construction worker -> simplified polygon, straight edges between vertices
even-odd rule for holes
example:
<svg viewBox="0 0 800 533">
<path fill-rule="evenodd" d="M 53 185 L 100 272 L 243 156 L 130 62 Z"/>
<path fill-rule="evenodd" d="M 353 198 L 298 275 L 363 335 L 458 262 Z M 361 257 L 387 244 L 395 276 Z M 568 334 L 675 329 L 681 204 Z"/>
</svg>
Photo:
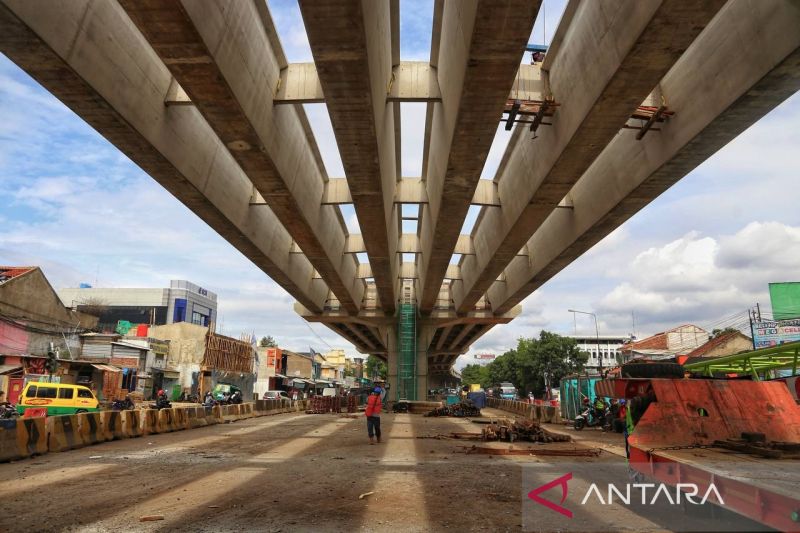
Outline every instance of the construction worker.
<svg viewBox="0 0 800 533">
<path fill-rule="evenodd" d="M 380 414 L 382 408 L 382 404 L 380 396 L 383 389 L 380 387 L 375 387 L 368 398 L 365 413 L 367 421 L 367 428 L 370 446 L 371 445 L 375 444 L 374 436 L 377 440 L 377 444 L 381 444 Z"/>
</svg>

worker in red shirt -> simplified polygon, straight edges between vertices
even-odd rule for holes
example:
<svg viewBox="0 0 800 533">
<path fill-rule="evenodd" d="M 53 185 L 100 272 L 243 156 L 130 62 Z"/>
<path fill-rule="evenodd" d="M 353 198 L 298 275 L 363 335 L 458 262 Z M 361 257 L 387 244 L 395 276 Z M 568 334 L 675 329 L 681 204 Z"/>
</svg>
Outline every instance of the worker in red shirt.
<svg viewBox="0 0 800 533">
<path fill-rule="evenodd" d="M 380 396 L 382 391 L 381 387 L 375 387 L 368 398 L 365 413 L 367 421 L 367 427 L 370 445 L 375 444 L 374 436 L 377 440 L 377 444 L 381 442 L 380 416 L 382 405 Z"/>
</svg>

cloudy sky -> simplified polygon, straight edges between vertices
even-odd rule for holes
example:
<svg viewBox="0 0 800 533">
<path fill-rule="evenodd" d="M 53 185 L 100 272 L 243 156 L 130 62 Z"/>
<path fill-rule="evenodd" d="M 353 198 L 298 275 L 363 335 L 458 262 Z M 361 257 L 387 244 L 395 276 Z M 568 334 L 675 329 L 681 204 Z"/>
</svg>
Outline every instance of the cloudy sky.
<svg viewBox="0 0 800 533">
<path fill-rule="evenodd" d="M 235 336 L 244 332 L 275 336 L 281 345 L 293 349 L 342 347 L 355 355 L 355 349 L 323 326 L 304 323 L 292 310 L 293 299 L 110 144 L 0 54 L 0 264 L 40 265 L 55 287 L 70 287 L 84 281 L 100 287 L 164 287 L 172 279 L 187 279 L 218 293 L 222 332 Z M 740 324 L 748 308 L 758 303 L 768 308 L 767 282 L 797 280 L 800 261 L 800 218 L 796 155 L 800 150 L 800 97 L 795 95 L 727 146 L 523 302 L 523 314 L 509 325 L 497 327 L 478 341 L 458 365 L 473 360 L 474 352 L 503 352 L 519 337 L 537 335 L 542 328 L 563 333 L 595 331 L 590 318 L 581 315 L 574 321 L 567 308 L 597 312 L 601 334 L 636 334 L 641 337 L 687 321 L 707 328 Z M 401 0 L 401 55 L 404 60 L 428 60 L 433 6 L 432 0 Z M 312 61 L 296 0 L 269 2 L 289 62 Z M 402 175 L 417 176 L 421 169 L 424 105 L 403 103 Z M 306 106 L 329 176 L 344 176 L 325 106 L 321 104 Z M 565 2 L 548 0 L 532 34 L 532 42 L 549 42 Z M 509 136 L 498 132 L 482 177 L 492 178 Z M 342 213 L 351 231 L 359 232 L 353 209 L 345 206 Z M 478 211 L 474 208 L 463 229 L 468 233 Z"/>
</svg>

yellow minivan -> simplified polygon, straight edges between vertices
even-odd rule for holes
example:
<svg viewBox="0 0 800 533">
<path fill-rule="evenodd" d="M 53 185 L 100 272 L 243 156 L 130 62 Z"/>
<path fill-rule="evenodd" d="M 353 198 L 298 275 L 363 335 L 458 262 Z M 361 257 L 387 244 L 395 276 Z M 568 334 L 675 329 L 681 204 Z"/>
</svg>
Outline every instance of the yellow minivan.
<svg viewBox="0 0 800 533">
<path fill-rule="evenodd" d="M 27 408 L 46 408 L 48 416 L 99 411 L 99 403 L 90 389 L 85 386 L 66 384 L 43 382 L 30 382 L 24 387 L 17 406 L 18 411 L 22 416 Z"/>
</svg>

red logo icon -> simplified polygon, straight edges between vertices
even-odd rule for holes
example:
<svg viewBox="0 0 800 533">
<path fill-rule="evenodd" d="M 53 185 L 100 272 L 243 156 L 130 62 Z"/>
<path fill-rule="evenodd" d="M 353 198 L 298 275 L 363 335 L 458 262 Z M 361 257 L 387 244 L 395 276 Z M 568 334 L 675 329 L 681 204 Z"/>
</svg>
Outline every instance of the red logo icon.
<svg viewBox="0 0 800 533">
<path fill-rule="evenodd" d="M 534 489 L 528 493 L 528 497 L 532 500 L 544 506 L 569 518 L 573 517 L 572 512 L 558 504 L 554 503 L 539 496 L 540 494 L 560 485 L 562 489 L 562 496 L 559 503 L 563 504 L 567 497 L 568 489 L 567 483 L 572 477 L 572 473 L 568 473 L 548 483 Z"/>
</svg>

